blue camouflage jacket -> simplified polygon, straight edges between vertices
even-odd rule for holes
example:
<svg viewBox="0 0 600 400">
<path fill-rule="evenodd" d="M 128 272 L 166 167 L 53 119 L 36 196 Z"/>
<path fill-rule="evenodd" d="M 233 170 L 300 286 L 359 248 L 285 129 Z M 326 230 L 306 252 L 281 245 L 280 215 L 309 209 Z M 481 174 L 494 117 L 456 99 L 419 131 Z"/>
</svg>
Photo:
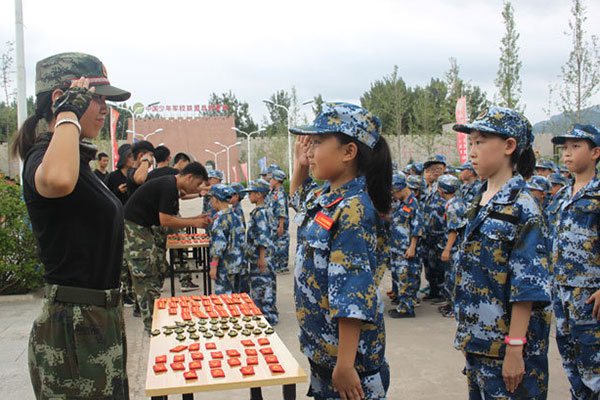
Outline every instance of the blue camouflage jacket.
<svg viewBox="0 0 600 400">
<path fill-rule="evenodd" d="M 271 228 L 272 234 L 276 234 L 279 224 L 279 218 L 283 217 L 285 218 L 284 225 L 284 232 L 288 233 L 289 223 L 289 197 L 282 186 L 281 188 L 271 190 L 268 197 L 268 204 L 266 201 L 265 205 L 269 213 L 269 223 Z"/>
<path fill-rule="evenodd" d="M 456 195 L 446 202 L 445 207 L 445 212 L 444 216 L 446 224 L 445 240 L 443 244 L 445 246 L 448 240 L 448 235 L 451 231 L 455 231 L 457 234 L 457 239 L 453 247 L 453 251 L 456 249 L 462 239 L 464 228 L 466 224 L 465 214 L 466 210 L 464 200 L 458 195 Z"/>
<path fill-rule="evenodd" d="M 412 237 L 421 237 L 423 233 L 423 225 L 419 208 L 419 204 L 415 196 L 412 193 L 405 202 L 399 201 L 395 201 L 393 204 L 392 216 L 391 233 L 390 237 L 391 241 L 390 248 L 392 253 L 404 255 L 409 246 Z"/>
<path fill-rule="evenodd" d="M 246 236 L 246 255 L 247 261 L 253 264 L 257 263 L 260 255 L 259 252 L 259 247 L 263 246 L 268 249 L 271 244 L 270 229 L 268 225 L 268 214 L 267 209 L 263 206 L 257 206 L 251 211 Z"/>
<path fill-rule="evenodd" d="M 241 272 L 244 261 L 244 257 L 243 250 L 245 242 L 245 230 L 239 218 L 232 208 L 227 208 L 216 213 L 211 227 L 210 246 L 210 258 L 216 257 L 219 258 L 219 263 L 218 268 L 226 268 L 228 274 L 235 274 Z"/>
<path fill-rule="evenodd" d="M 210 201 L 210 197 L 208 196 L 204 196 L 203 199 L 203 212 L 204 214 L 208 214 L 211 218 L 213 218 L 217 212 L 212 206 Z"/>
<path fill-rule="evenodd" d="M 460 186 L 460 196 L 463 200 L 466 205 L 471 203 L 481 187 L 482 183 L 480 180 L 476 180 L 471 184 L 466 182 Z"/>
<path fill-rule="evenodd" d="M 523 356 L 547 354 L 551 314 L 549 305 L 551 301 L 550 276 L 545 238 L 547 234 L 539 208 L 532 196 L 525 188 L 525 180 L 519 175 L 514 175 L 488 203 L 479 209 L 482 194 L 488 184 L 484 184 L 467 211 L 464 238 L 459 248 L 458 261 L 456 266 L 455 307 L 457 323 L 455 346 L 459 350 L 491 357 L 503 357 L 505 352 L 504 338 L 509 332 L 512 302 L 534 302 Z"/>
<path fill-rule="evenodd" d="M 600 287 L 600 172 L 573 196 L 572 191 L 572 186 L 567 186 L 561 190 L 565 191 L 563 200 L 560 205 L 558 220 L 555 225 L 555 230 L 552 253 L 553 259 L 555 280 L 557 284 L 576 287 Z"/>
<path fill-rule="evenodd" d="M 240 219 L 244 228 L 246 227 L 245 217 L 244 214 L 241 202 L 239 202 L 231 207 L 233 208 L 233 209 L 235 213 Z"/>
<path fill-rule="evenodd" d="M 423 208 L 424 234 L 430 236 L 439 236 L 445 234 L 444 206 L 446 202 L 441 196 L 438 191 L 438 186 L 436 182 L 427 194 Z M 434 246 L 436 243 L 432 243 Z"/>
<path fill-rule="evenodd" d="M 389 245 L 384 221 L 376 211 L 366 190 L 366 181 L 364 177 L 358 177 L 332 192 L 328 184 L 316 190 L 310 178 L 293 194 L 291 204 L 298 212 L 294 221 L 298 224 L 298 238 L 294 286 L 296 307 L 300 330 L 299 338 L 303 353 L 314 362 L 327 368 L 335 368 L 339 341 L 337 318 L 355 318 L 363 321 L 360 334 L 355 364 L 357 371 L 362 372 L 379 370 L 384 363 L 385 343 L 385 331 L 383 313 L 383 303 L 378 287 L 389 262 Z"/>
</svg>

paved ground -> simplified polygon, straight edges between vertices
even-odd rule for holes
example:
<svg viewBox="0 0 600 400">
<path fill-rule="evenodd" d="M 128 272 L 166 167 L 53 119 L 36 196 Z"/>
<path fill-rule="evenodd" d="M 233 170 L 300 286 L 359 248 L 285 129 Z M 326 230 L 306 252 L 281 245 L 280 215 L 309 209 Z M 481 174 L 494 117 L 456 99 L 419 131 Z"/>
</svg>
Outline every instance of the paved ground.
<svg viewBox="0 0 600 400">
<path fill-rule="evenodd" d="M 409 320 L 398 320 L 386 319 L 387 348 L 386 353 L 391 369 L 391 383 L 388 398 L 393 400 L 466 399 L 466 381 L 461 373 L 464 363 L 462 355 L 451 347 L 456 324 L 454 320 L 441 317 L 434 306 L 425 302 L 417 311 L 417 318 Z M 27 344 L 30 327 L 40 308 L 40 295 L 0 297 L 0 399 L 11 399 L 28 400 L 34 398 L 30 385 L 27 364 Z M 128 368 L 132 399 L 145 399 L 144 391 L 149 339 L 142 334 L 142 320 L 132 317 L 132 309 L 125 309 L 128 345 Z M 293 303 L 293 278 L 291 274 L 278 276 L 278 305 L 280 312 L 280 322 L 275 330 L 304 369 L 308 371 L 307 361 L 300 352 L 297 337 L 298 330 Z M 550 368 L 550 400 L 569 399 L 568 382 L 562 368 L 552 330 L 549 356 Z M 228 400 L 249 399 L 248 390 L 196 394 L 195 399 Z M 201 207 L 196 199 L 182 204 L 182 215 L 186 216 L 197 212 Z M 273 387 L 262 390 L 265 399 L 281 399 L 281 388 Z M 307 384 L 298 385 L 298 399 L 303 399 L 307 390 Z M 385 291 L 391 286 L 390 275 L 386 274 L 381 289 Z M 386 310 L 391 307 L 386 299 Z M 164 293 L 169 293 L 166 284 Z M 244 204 L 247 211 L 250 205 Z M 172 399 L 181 397 L 171 395 Z"/>
</svg>

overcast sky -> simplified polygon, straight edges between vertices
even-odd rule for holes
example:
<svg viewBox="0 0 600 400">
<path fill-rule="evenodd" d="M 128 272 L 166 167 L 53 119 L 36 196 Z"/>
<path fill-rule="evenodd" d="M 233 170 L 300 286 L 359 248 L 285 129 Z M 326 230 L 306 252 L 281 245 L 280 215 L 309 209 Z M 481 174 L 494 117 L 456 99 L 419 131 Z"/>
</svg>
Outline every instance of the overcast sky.
<svg viewBox="0 0 600 400">
<path fill-rule="evenodd" d="M 278 90 L 296 87 L 300 102 L 321 93 L 326 100 L 342 100 L 356 103 L 372 82 L 392 72 L 394 65 L 398 65 L 401 75 L 410 86 L 425 85 L 431 77 L 442 77 L 449 66 L 449 56 L 458 59 L 462 78 L 482 87 L 491 99 L 496 90 L 493 82 L 497 72 L 500 40 L 504 33 L 501 0 L 339 1 L 229 0 L 202 1 L 106 0 L 102 1 L 62 0 L 23 0 L 27 94 L 34 95 L 35 62 L 52 54 L 67 51 L 78 51 L 96 55 L 106 66 L 111 84 L 132 91 L 130 103 L 159 101 L 163 104 L 206 104 L 210 93 L 232 90 L 240 100 L 249 102 L 252 116 L 258 124 L 267 110 L 261 100 Z M 542 109 L 548 102 L 548 83 L 558 81 L 559 68 L 566 62 L 571 47 L 569 39 L 563 34 L 568 28 L 571 0 L 520 0 L 513 2 L 522 63 L 522 100 L 526 105 L 526 114 L 533 123 L 546 118 Z M 0 5 L 0 50 L 5 51 L 4 43 L 15 39 L 14 0 L 3 0 Z M 587 33 L 600 36 L 600 0 L 587 1 Z"/>
</svg>

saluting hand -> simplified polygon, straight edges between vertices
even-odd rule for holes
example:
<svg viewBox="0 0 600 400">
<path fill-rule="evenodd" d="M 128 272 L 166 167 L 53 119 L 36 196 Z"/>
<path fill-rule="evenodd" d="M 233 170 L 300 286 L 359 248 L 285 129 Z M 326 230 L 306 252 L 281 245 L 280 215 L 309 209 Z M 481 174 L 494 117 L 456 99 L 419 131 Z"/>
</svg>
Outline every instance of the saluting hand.
<svg viewBox="0 0 600 400">
<path fill-rule="evenodd" d="M 295 145 L 295 158 L 297 163 L 302 166 L 309 166 L 309 162 L 307 154 L 310 148 L 310 135 L 302 135 L 297 138 Z"/>
</svg>

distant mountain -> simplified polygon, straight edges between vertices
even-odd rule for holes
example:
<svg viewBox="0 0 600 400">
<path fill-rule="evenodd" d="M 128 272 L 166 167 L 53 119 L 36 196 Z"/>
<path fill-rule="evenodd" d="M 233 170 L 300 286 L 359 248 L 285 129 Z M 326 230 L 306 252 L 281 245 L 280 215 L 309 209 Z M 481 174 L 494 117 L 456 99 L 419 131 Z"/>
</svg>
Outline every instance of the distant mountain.
<svg viewBox="0 0 600 400">
<path fill-rule="evenodd" d="M 572 120 L 563 113 L 550 117 L 551 120 L 541 121 L 533 125 L 533 133 L 558 133 L 563 132 L 569 128 L 573 124 Z M 596 105 L 583 110 L 582 111 L 582 124 L 591 124 L 600 129 L 600 105 Z"/>
</svg>

